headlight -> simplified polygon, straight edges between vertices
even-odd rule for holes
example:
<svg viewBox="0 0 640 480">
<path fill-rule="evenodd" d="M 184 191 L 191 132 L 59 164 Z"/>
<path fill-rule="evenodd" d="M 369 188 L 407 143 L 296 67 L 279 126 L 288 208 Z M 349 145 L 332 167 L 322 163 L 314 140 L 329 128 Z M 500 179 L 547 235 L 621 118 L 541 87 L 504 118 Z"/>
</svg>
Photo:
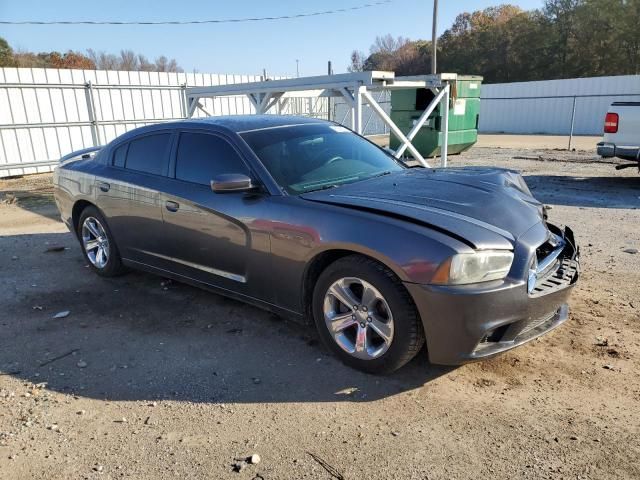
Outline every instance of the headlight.
<svg viewBox="0 0 640 480">
<path fill-rule="evenodd" d="M 457 285 L 484 282 L 492 280 L 502 279 L 508 274 L 513 260 L 513 253 L 509 251 L 479 251 L 474 253 L 456 254 L 441 264 L 434 276 L 431 283 L 438 284 L 446 284 Z"/>
</svg>

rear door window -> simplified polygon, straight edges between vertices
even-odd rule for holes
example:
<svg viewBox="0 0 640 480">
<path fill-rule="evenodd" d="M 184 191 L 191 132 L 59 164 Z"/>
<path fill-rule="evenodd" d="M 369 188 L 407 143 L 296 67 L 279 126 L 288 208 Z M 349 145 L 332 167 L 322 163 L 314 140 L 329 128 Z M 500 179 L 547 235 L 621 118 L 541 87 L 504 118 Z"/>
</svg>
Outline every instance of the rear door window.
<svg viewBox="0 0 640 480">
<path fill-rule="evenodd" d="M 181 180 L 204 185 L 210 185 L 211 180 L 217 176 L 223 174 L 239 173 L 249 175 L 249 169 L 231 144 L 224 139 L 216 135 L 200 133 L 185 132 L 180 134 L 177 152 L 175 178 Z"/>
<path fill-rule="evenodd" d="M 171 136 L 171 133 L 163 133 L 149 135 L 136 139 L 129 142 L 125 165 L 127 169 L 158 175 L 165 175 L 166 173 Z"/>
</svg>

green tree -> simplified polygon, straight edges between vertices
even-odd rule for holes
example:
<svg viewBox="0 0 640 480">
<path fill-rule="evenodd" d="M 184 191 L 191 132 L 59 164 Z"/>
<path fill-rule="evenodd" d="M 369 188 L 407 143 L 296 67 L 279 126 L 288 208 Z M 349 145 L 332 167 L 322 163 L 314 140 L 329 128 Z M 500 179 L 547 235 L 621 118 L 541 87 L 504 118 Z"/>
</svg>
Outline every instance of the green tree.
<svg viewBox="0 0 640 480">
<path fill-rule="evenodd" d="M 568 77 L 575 75 L 575 64 L 577 59 L 576 54 L 579 49 L 576 41 L 577 33 L 581 30 L 578 21 L 578 10 L 584 0 L 546 0 L 543 12 L 546 18 L 550 21 L 551 27 L 550 32 L 552 39 L 553 49 L 551 53 L 551 67 L 557 70 L 561 78 Z"/>
<path fill-rule="evenodd" d="M 438 40 L 438 70 L 483 75 L 486 82 L 520 81 L 605 75 L 640 74 L 640 0 L 546 0 L 543 9 L 524 11 L 514 5 L 502 5 L 472 12 L 463 12 L 457 16 L 452 26 Z M 401 75 L 430 72 L 430 43 L 422 40 L 412 41 L 387 35 L 376 38 L 369 55 L 361 64 L 364 70 L 392 70 Z"/>
<path fill-rule="evenodd" d="M 585 72 L 594 75 L 640 74 L 640 30 L 637 25 L 640 20 L 640 0 L 587 0 L 576 10 L 575 55 L 575 68 L 580 73 Z"/>
<path fill-rule="evenodd" d="M 12 49 L 8 43 L 4 38 L 0 37 L 0 67 L 10 67 L 15 66 L 14 55 Z"/>
</svg>

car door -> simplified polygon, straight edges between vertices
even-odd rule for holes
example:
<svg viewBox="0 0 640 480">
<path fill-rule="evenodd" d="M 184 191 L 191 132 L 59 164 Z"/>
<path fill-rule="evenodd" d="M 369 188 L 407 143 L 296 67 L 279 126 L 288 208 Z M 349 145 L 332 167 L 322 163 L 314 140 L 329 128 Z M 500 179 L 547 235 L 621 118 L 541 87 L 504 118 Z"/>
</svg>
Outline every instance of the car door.
<svg viewBox="0 0 640 480">
<path fill-rule="evenodd" d="M 155 265 L 163 228 L 162 209 L 160 190 L 164 184 L 168 172 L 169 158 L 174 135 L 173 130 L 156 131 L 138 136 L 117 146 L 102 173 L 96 176 L 96 188 L 97 204 L 106 217 L 123 259 L 144 264 Z"/>
<path fill-rule="evenodd" d="M 255 226 L 261 224 L 254 221 L 263 214 L 269 195 L 262 193 L 232 192 L 214 193 L 211 188 L 211 179 L 222 174 L 241 173 L 255 178 L 254 174 L 230 140 L 221 134 L 198 130 L 186 130 L 179 133 L 172 157 L 170 177 L 167 181 L 162 196 L 164 228 L 163 235 L 163 258 L 173 262 L 172 270 L 179 274 L 213 286 L 247 295 L 256 296 L 251 285 L 262 284 L 270 259 L 269 234 Z M 266 301 L 272 300 L 272 290 L 261 288 L 257 298 Z"/>
</svg>

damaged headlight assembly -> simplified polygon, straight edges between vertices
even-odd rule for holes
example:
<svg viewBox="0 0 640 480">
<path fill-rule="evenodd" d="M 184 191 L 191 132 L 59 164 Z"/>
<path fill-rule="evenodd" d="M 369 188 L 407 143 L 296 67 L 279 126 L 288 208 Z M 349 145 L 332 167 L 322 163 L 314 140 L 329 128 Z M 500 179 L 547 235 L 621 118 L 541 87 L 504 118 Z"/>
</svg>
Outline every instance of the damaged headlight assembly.
<svg viewBox="0 0 640 480">
<path fill-rule="evenodd" d="M 431 282 L 432 284 L 447 285 L 461 285 L 491 281 L 505 278 L 509 271 L 513 260 L 513 252 L 501 250 L 488 250 L 469 253 L 457 254 L 451 257 L 441 264 L 437 270 Z"/>
</svg>

